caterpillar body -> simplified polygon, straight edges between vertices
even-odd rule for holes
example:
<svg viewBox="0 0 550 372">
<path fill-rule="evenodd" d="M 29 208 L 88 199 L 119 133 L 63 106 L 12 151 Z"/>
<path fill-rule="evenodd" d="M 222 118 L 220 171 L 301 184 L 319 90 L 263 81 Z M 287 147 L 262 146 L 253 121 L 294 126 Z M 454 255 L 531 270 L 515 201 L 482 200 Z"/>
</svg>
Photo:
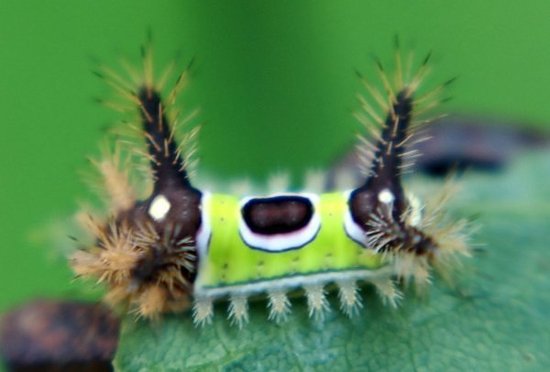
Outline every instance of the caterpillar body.
<svg viewBox="0 0 550 372">
<path fill-rule="evenodd" d="M 402 296 L 395 283 L 411 281 L 421 286 L 429 283 L 432 269 L 443 271 L 459 256 L 469 254 L 464 232 L 465 221 L 449 221 L 444 216 L 443 204 L 449 193 L 443 192 L 442 197 L 424 204 L 402 187 L 401 176 L 419 154 L 408 149 L 418 138 L 413 135 L 428 122 L 421 119 L 422 114 L 439 102 L 447 82 L 419 97 L 419 86 L 429 72 L 429 56 L 412 75 L 410 61 L 403 67 L 400 52 L 396 52 L 396 73 L 390 77 L 379 62 L 377 67 L 382 89 L 363 78 L 370 99 L 360 97 L 362 111 L 356 115 L 370 132 L 372 139 L 361 138 L 360 149 L 364 157 L 365 175 L 362 183 L 349 190 L 317 194 L 307 190 L 303 192 L 282 192 L 261 196 L 238 196 L 214 193 L 198 188 L 191 180 L 190 172 L 196 129 L 188 130 L 181 139 L 179 128 L 189 120 L 177 120 L 174 100 L 188 78 L 185 70 L 162 101 L 167 73 L 154 80 L 151 52 L 144 53 L 143 74 L 133 73 L 128 81 L 106 68 L 101 73 L 123 100 L 114 105 L 132 118 L 121 125 L 125 138 L 94 163 L 99 171 L 107 198 L 108 212 L 106 217 L 93 215 L 89 210 L 80 214 L 80 220 L 91 237 L 91 242 L 71 256 L 71 264 L 77 276 L 94 278 L 108 286 L 107 300 L 114 304 L 123 304 L 141 316 L 155 317 L 164 312 L 192 310 L 194 322 L 200 325 L 211 322 L 214 302 L 228 300 L 229 318 L 241 327 L 248 319 L 247 302 L 251 297 L 266 297 L 270 320 L 281 321 L 291 312 L 290 292 L 305 294 L 311 317 L 321 318 L 328 307 L 325 290 L 336 287 L 343 312 L 352 317 L 362 306 L 359 288 L 366 282 L 374 285 L 385 302 L 395 306 Z M 139 171 L 145 164 L 148 170 Z"/>
</svg>

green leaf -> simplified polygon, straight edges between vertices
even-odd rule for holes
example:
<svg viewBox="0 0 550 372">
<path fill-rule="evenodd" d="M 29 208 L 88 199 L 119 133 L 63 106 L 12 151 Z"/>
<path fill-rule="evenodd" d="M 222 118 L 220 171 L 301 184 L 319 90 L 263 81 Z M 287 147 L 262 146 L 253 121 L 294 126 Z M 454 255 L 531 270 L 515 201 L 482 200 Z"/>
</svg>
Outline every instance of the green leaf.
<svg viewBox="0 0 550 372">
<path fill-rule="evenodd" d="M 465 177 L 461 194 L 451 207 L 456 215 L 478 215 L 477 222 L 483 226 L 474 241 L 483 243 L 482 249 L 466 262 L 455 291 L 436 279 L 428 299 L 418 300 L 409 290 L 401 307 L 396 311 L 384 306 L 369 287 L 363 291 L 365 307 L 360 316 L 350 320 L 338 311 L 336 298 L 331 298 L 332 311 L 321 324 L 309 319 L 304 299 L 293 300 L 293 311 L 289 321 L 279 326 L 267 320 L 266 302 L 258 302 L 251 305 L 251 322 L 241 331 L 226 320 L 225 305 L 218 306 L 213 325 L 200 329 L 194 328 L 188 314 L 167 317 L 154 324 L 126 319 L 115 364 L 116 369 L 125 371 L 155 370 L 357 370 L 548 370 L 550 366 L 550 311 L 549 245 L 550 231 L 550 156 L 545 154 L 523 158 L 508 171 L 497 176 L 472 174 Z M 420 181 L 429 191 L 434 182 Z"/>
</svg>

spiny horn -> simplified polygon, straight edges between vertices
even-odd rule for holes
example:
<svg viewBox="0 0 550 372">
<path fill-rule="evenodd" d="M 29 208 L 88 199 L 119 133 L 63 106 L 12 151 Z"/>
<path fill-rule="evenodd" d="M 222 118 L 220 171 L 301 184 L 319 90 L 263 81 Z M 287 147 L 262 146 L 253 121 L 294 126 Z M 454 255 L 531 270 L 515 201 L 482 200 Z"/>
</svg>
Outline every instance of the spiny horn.
<svg viewBox="0 0 550 372">
<path fill-rule="evenodd" d="M 142 86 L 137 95 L 140 105 L 140 113 L 143 124 L 144 136 L 146 137 L 148 152 L 151 158 L 151 165 L 155 178 L 155 191 L 164 188 L 169 184 L 185 188 L 190 188 L 191 186 L 184 158 L 181 156 L 174 138 L 173 132 L 169 122 L 159 93 L 151 88 Z"/>
</svg>

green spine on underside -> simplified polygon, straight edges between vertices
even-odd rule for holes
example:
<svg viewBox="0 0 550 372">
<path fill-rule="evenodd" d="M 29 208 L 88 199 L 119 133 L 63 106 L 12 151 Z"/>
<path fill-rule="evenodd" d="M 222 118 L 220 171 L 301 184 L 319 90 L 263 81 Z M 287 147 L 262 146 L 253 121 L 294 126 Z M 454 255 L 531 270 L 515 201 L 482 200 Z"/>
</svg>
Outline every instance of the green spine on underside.
<svg viewBox="0 0 550 372">
<path fill-rule="evenodd" d="M 340 271 L 348 269 L 376 269 L 383 266 L 382 258 L 371 250 L 364 248 L 349 238 L 344 231 L 344 217 L 347 207 L 347 201 L 343 193 L 321 194 L 318 209 L 321 219 L 321 230 L 312 242 L 301 248 L 284 252 L 266 252 L 250 248 L 241 239 L 238 228 L 240 215 L 239 200 L 236 196 L 213 194 L 206 208 L 211 221 L 212 235 L 207 257 L 202 257 L 196 285 L 200 287 L 217 287 L 295 275 L 304 275 L 330 271 Z"/>
</svg>

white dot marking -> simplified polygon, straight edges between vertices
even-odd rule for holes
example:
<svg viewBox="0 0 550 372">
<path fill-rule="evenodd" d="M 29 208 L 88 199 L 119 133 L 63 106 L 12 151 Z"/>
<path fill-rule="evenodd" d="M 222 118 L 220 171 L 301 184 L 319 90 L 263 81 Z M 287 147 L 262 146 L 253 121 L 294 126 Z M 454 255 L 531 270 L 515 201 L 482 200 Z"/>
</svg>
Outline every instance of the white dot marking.
<svg viewBox="0 0 550 372">
<path fill-rule="evenodd" d="M 385 204 L 389 204 L 393 202 L 395 199 L 395 198 L 391 191 L 386 188 L 379 192 L 378 196 L 378 200 L 383 203 Z"/>
<path fill-rule="evenodd" d="M 148 212 L 153 219 L 157 221 L 164 219 L 169 211 L 171 207 L 170 203 L 164 195 L 159 195 L 154 198 L 151 204 Z"/>
</svg>

